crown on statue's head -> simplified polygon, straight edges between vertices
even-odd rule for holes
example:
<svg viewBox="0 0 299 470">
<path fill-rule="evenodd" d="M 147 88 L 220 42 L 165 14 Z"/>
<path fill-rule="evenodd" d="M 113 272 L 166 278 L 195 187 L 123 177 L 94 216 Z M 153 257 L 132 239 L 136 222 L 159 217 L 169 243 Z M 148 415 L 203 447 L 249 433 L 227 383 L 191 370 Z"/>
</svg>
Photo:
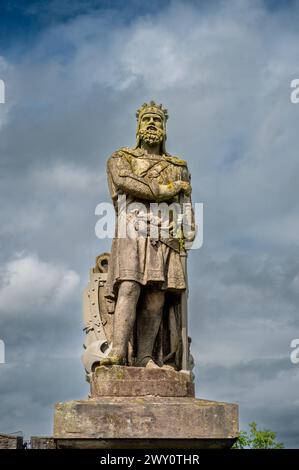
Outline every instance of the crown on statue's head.
<svg viewBox="0 0 299 470">
<path fill-rule="evenodd" d="M 148 114 L 149 113 L 158 115 L 166 122 L 168 118 L 168 113 L 167 109 L 163 108 L 162 104 L 157 105 L 154 101 L 150 101 L 150 103 L 145 103 L 138 109 L 136 113 L 136 117 L 138 121 L 141 119 L 144 114 Z"/>
</svg>

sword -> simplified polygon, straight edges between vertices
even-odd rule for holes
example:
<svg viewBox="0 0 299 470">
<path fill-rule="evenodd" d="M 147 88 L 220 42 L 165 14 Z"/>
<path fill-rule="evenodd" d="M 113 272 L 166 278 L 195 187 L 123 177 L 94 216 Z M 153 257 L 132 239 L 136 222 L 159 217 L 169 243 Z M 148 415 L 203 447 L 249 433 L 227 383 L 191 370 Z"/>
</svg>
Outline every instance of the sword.
<svg viewBox="0 0 299 470">
<path fill-rule="evenodd" d="M 189 370 L 189 355 L 188 332 L 188 286 L 187 263 L 187 252 L 184 245 L 183 230 L 181 229 L 180 257 L 185 279 L 186 288 L 182 291 L 181 296 L 180 311 L 181 309 L 181 328 L 182 350 L 182 370 Z M 184 209 L 185 195 L 181 191 L 180 196 L 180 204 L 183 211 L 183 207 Z"/>
</svg>

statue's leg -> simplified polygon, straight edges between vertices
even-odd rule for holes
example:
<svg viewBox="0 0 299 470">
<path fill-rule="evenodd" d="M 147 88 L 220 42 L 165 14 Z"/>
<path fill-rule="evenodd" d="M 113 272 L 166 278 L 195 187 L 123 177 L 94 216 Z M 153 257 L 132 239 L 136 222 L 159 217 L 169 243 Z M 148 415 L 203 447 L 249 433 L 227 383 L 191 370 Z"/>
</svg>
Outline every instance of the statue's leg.
<svg viewBox="0 0 299 470">
<path fill-rule="evenodd" d="M 115 358 L 115 363 L 123 363 L 126 357 L 129 338 L 135 322 L 136 314 L 136 307 L 140 293 L 141 285 L 134 281 L 122 281 L 119 287 L 117 301 L 114 314 L 113 337 L 113 347 L 109 355 L 111 359 Z"/>
<path fill-rule="evenodd" d="M 163 291 L 157 290 L 147 289 L 145 293 L 143 302 L 138 313 L 137 324 L 137 365 L 150 367 L 155 365 L 152 359 L 152 356 L 155 342 L 159 329 L 161 323 L 164 301 L 165 296 Z"/>
</svg>

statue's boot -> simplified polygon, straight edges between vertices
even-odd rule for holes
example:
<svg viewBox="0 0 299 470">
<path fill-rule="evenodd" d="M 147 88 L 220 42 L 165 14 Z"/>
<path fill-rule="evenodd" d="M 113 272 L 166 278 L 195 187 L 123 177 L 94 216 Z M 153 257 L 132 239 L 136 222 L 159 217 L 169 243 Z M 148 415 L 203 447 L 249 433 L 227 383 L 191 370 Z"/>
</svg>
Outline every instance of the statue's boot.
<svg viewBox="0 0 299 470">
<path fill-rule="evenodd" d="M 155 368 L 160 368 L 158 364 L 155 363 L 151 356 L 146 356 L 140 359 L 137 359 L 137 361 L 136 366 L 138 367 Z"/>
<path fill-rule="evenodd" d="M 160 368 L 160 366 L 159 365 L 155 363 L 153 359 L 150 359 L 147 363 L 145 367 L 151 369 Z"/>
<path fill-rule="evenodd" d="M 100 360 L 100 366 L 104 366 L 121 365 L 125 365 L 125 358 L 121 357 L 123 356 L 115 355 L 110 355 Z"/>
<path fill-rule="evenodd" d="M 161 368 L 164 370 L 170 370 L 175 371 L 177 370 L 176 367 L 168 364 L 164 364 Z"/>
</svg>

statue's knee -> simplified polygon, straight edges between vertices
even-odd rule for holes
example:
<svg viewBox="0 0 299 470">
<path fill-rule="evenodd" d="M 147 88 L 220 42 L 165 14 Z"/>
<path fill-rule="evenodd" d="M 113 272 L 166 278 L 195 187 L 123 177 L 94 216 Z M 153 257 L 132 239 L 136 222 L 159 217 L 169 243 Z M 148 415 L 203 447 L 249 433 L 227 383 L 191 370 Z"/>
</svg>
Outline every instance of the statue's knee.
<svg viewBox="0 0 299 470">
<path fill-rule="evenodd" d="M 124 296 L 133 300 L 139 295 L 140 289 L 140 288 L 137 282 L 133 281 L 125 281 L 121 284 L 119 294 L 122 296 Z"/>
</svg>

